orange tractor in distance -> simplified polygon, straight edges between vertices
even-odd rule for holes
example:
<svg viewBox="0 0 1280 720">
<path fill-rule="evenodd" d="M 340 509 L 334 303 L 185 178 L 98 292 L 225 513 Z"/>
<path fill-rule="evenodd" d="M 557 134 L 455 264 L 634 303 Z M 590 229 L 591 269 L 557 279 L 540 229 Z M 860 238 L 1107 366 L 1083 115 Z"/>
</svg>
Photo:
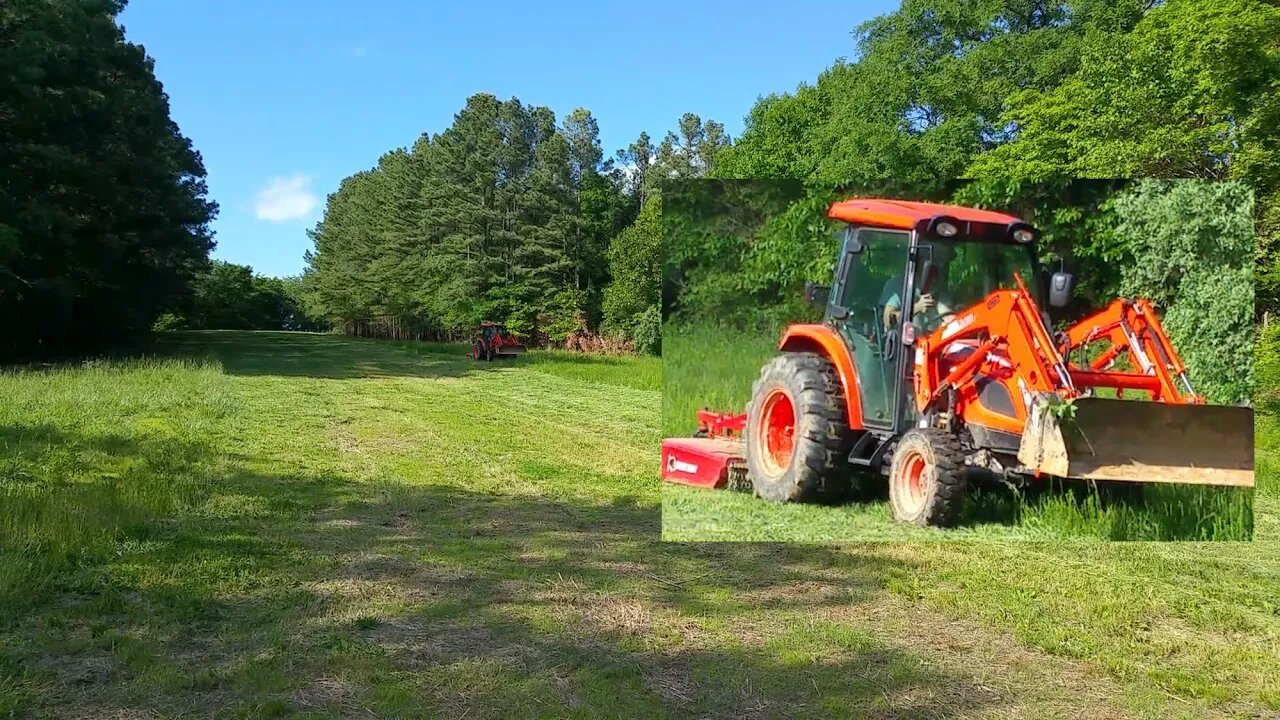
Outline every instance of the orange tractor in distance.
<svg viewBox="0 0 1280 720">
<path fill-rule="evenodd" d="M 509 332 L 503 323 L 493 322 L 482 322 L 481 326 L 473 339 L 472 348 L 472 358 L 478 360 L 492 361 L 497 357 L 512 356 L 525 353 L 526 348 L 513 333 Z"/>
<path fill-rule="evenodd" d="M 740 484 L 743 474 L 759 497 L 774 501 L 831 501 L 845 496 L 855 478 L 887 478 L 893 517 L 914 524 L 946 526 L 959 519 L 967 479 L 976 468 L 1020 485 L 1045 476 L 1091 480 L 1253 486 L 1253 410 L 1248 407 L 1210 405 L 1194 391 L 1183 364 L 1147 300 L 1120 300 L 1055 334 L 1043 305 L 1062 307 L 1069 301 L 1073 277 L 1064 271 L 1050 274 L 1037 262 L 1037 229 L 1013 216 L 974 208 L 894 200 L 852 199 L 830 205 L 828 217 L 843 224 L 842 246 L 832 286 L 807 288 L 808 299 L 826 306 L 822 323 L 792 325 L 784 331 L 777 356 L 762 369 L 745 414 L 699 411 L 697 435 L 663 441 L 662 472 L 665 481 L 710 487 Z"/>
</svg>

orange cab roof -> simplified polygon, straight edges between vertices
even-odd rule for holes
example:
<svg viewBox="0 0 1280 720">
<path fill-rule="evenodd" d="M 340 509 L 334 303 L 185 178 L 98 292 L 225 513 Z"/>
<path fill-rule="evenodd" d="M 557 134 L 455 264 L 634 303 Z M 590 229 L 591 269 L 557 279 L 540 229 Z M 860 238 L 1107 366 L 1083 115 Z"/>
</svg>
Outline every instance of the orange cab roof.
<svg viewBox="0 0 1280 720">
<path fill-rule="evenodd" d="M 977 222 L 1007 225 L 1021 220 L 1013 216 L 986 210 L 959 206 L 911 201 L 861 198 L 854 198 L 832 204 L 827 212 L 829 218 L 865 225 L 902 229 L 913 229 L 918 221 L 941 215 L 950 216 L 961 222 Z"/>
</svg>

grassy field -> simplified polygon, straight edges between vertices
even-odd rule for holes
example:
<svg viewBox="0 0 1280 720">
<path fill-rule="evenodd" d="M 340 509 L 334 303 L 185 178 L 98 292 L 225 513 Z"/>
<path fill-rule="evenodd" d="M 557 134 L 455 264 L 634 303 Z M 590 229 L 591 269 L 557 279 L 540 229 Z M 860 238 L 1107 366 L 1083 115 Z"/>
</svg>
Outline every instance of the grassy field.
<svg viewBox="0 0 1280 720">
<path fill-rule="evenodd" d="M 878 499 L 835 506 L 765 503 L 749 493 L 714 492 L 680 486 L 663 487 L 663 538 L 674 540 L 739 540 L 840 541 L 896 539 L 981 539 L 1010 538 L 1040 540 L 1075 538 L 1122 540 L 1250 540 L 1255 518 L 1253 491 L 1230 488 L 1155 485 L 1145 488 L 1141 502 L 1101 502 L 1096 489 L 1079 486 L 1020 496 L 1003 487 L 973 489 L 968 495 L 960 526 L 944 530 L 893 523 L 884 487 Z M 662 430 L 669 437 L 689 436 L 696 428 L 695 412 L 703 407 L 742 412 L 749 400 L 751 387 L 762 366 L 776 354 L 776 336 L 763 333 L 749 335 L 712 327 L 668 327 L 664 332 L 664 389 Z M 1274 513 L 1276 506 L 1262 500 L 1262 513 Z"/>
<path fill-rule="evenodd" d="M 215 332 L 170 336 L 161 358 L 0 373 L 0 717 L 441 717 L 445 718 L 616 717 L 1133 718 L 1274 717 L 1280 709 L 1280 538 L 1271 494 L 1262 499 L 1255 543 L 885 543 L 841 546 L 659 542 L 659 363 L 651 359 L 609 360 L 536 353 L 513 362 L 472 364 L 458 347 L 384 343 L 305 334 Z M 1260 470 L 1273 473 L 1280 461 L 1280 427 L 1262 421 Z"/>
</svg>

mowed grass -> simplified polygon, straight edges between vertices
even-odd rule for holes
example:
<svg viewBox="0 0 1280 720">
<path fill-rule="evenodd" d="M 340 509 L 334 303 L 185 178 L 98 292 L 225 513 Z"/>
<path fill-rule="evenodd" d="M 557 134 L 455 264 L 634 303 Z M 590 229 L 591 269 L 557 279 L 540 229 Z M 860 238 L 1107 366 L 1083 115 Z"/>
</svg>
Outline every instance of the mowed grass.
<svg viewBox="0 0 1280 720">
<path fill-rule="evenodd" d="M 659 542 L 659 368 L 656 359 L 588 359 L 541 353 L 489 365 L 464 360 L 462 347 L 386 343 L 307 334 L 214 332 L 169 336 L 160 358 L 0 373 L 0 717 L 428 717 L 432 718 L 757 717 L 1123 718 L 1271 717 L 1280 709 L 1280 527 L 1264 512 L 1253 544 L 891 543 L 840 546 Z M 1280 462 L 1275 432 L 1260 443 L 1264 473 Z"/>
<path fill-rule="evenodd" d="M 1255 519 L 1253 490 L 1152 484 L 1142 489 L 1141 499 L 1113 499 L 1082 483 L 1061 483 L 1035 487 L 1020 495 L 1000 484 L 970 488 L 959 527 L 948 529 L 922 528 L 893 522 L 884 485 L 877 486 L 871 500 L 835 506 L 767 503 L 748 493 L 708 491 L 673 485 L 663 488 L 663 537 L 674 540 L 748 540 L 835 541 L 898 539 L 965 539 L 1250 540 Z M 663 433 L 670 437 L 690 436 L 696 428 L 696 411 L 703 407 L 743 413 L 760 370 L 777 353 L 775 336 L 765 333 L 749 333 L 710 326 L 669 326 L 664 333 L 664 364 Z"/>
</svg>

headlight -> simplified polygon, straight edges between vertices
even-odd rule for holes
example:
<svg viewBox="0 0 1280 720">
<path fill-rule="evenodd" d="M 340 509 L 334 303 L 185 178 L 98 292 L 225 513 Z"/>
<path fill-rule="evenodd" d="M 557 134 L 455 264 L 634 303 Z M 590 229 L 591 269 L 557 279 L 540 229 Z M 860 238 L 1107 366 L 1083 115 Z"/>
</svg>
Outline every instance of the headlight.
<svg viewBox="0 0 1280 720">
<path fill-rule="evenodd" d="M 947 221 L 941 221 L 936 224 L 935 229 L 936 234 L 942 237 L 954 237 L 958 232 L 957 226 Z"/>
<path fill-rule="evenodd" d="M 1029 243 L 1033 241 L 1035 236 L 1033 231 L 1025 228 L 1021 228 L 1013 231 L 1013 238 L 1020 243 Z"/>
</svg>

